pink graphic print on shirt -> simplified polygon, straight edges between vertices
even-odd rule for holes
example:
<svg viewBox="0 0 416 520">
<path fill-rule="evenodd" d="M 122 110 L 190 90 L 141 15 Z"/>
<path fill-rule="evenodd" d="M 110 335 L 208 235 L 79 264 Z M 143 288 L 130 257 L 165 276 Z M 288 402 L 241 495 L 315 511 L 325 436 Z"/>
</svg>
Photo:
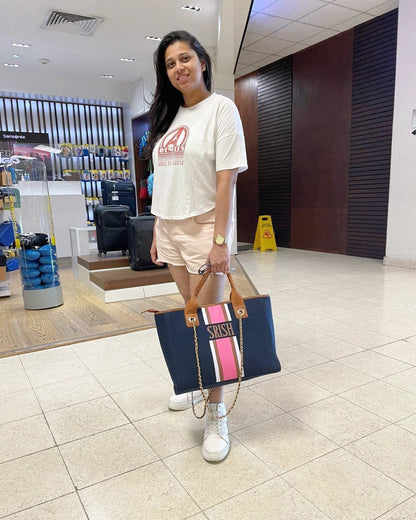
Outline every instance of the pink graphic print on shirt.
<svg viewBox="0 0 416 520">
<path fill-rule="evenodd" d="M 189 128 L 186 126 L 181 126 L 171 131 L 163 137 L 159 145 L 158 152 L 158 166 L 183 165 L 183 157 L 189 134 Z"/>
</svg>

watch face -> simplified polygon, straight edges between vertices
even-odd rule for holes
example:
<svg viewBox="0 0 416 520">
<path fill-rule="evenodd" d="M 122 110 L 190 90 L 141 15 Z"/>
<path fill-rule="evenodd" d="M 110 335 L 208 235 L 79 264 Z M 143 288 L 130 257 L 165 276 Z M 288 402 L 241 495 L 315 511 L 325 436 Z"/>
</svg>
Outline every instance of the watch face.
<svg viewBox="0 0 416 520">
<path fill-rule="evenodd" d="M 217 245 L 221 245 L 224 244 L 225 240 L 225 238 L 221 235 L 217 235 L 214 240 Z"/>
</svg>

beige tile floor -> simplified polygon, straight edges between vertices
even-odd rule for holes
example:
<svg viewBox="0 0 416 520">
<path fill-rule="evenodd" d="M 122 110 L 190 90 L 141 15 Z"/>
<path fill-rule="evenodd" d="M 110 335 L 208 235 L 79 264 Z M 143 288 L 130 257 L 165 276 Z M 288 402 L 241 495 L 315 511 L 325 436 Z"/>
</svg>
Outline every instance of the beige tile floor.
<svg viewBox="0 0 416 520">
<path fill-rule="evenodd" d="M 232 452 L 221 464 L 207 464 L 199 453 L 204 425 L 189 412 L 170 412 L 166 405 L 171 385 L 154 329 L 8 358 L 0 359 L 0 518 L 19 520 L 204 520 L 416 520 L 416 271 L 384 266 L 376 260 L 285 249 L 276 252 L 241 251 L 238 258 L 260 292 L 272 295 L 278 351 L 283 367 L 282 373 L 244 383 L 237 406 L 229 418 Z M 227 388 L 226 402 L 231 403 L 233 388 Z"/>
</svg>

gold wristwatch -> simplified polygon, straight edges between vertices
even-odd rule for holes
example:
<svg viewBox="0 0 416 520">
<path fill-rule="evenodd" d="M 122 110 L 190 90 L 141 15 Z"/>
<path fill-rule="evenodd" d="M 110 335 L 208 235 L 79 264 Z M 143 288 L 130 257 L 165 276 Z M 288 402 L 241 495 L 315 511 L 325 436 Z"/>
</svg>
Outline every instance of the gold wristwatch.
<svg viewBox="0 0 416 520">
<path fill-rule="evenodd" d="M 228 241 L 227 238 L 220 234 L 217 234 L 213 239 L 213 241 L 215 244 L 221 246 L 219 245 L 227 244 Z"/>
</svg>

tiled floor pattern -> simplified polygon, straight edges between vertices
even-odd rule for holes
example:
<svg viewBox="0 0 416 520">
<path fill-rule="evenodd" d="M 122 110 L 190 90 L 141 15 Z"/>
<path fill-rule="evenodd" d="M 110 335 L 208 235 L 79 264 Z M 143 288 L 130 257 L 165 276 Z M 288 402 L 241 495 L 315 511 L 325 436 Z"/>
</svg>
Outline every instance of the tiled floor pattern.
<svg viewBox="0 0 416 520">
<path fill-rule="evenodd" d="M 154 329 L 13 357 L 0 360 L 0 518 L 19 520 L 180 520 L 184 519 L 203 520 L 414 520 L 416 516 L 416 271 L 383 266 L 380 261 L 280 248 L 278 252 L 243 251 L 238 257 L 261 293 L 271 294 L 279 354 L 283 368 L 280 374 L 246 382 L 229 421 L 232 445 L 231 453 L 222 464 L 207 464 L 199 452 L 203 433 L 203 423 L 193 418 L 191 411 L 169 412 L 165 403 L 172 389 Z M 233 388 L 227 387 L 227 402 L 231 402 Z"/>
</svg>

